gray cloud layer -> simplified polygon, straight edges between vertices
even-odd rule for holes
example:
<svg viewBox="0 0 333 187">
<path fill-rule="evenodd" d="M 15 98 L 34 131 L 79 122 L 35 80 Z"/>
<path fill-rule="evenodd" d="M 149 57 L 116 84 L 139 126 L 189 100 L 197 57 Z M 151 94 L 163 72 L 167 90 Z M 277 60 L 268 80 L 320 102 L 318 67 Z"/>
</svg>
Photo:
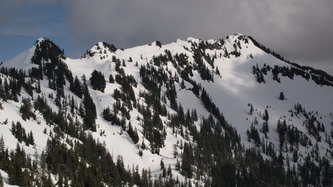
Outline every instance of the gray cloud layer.
<svg viewBox="0 0 333 187">
<path fill-rule="evenodd" d="M 61 2 L 65 9 L 65 28 L 71 32 L 69 36 L 72 41 L 78 43 L 84 50 L 89 48 L 98 41 L 105 41 L 124 48 L 148 43 L 158 39 L 163 43 L 169 43 L 179 38 L 196 37 L 204 39 L 218 39 L 237 32 L 252 36 L 265 45 L 288 59 L 304 65 L 309 65 L 326 70 L 333 75 L 333 56 L 331 44 L 333 43 L 333 0 L 281 0 L 277 1 L 271 0 L 235 0 L 231 1 L 221 0 L 99 0 L 92 1 L 88 0 L 30 0 L 34 2 Z M 10 0 L 14 3 L 0 3 L 1 6 L 6 5 L 6 10 L 0 12 L 0 30 L 7 17 L 13 14 L 13 9 L 18 9 L 17 1 L 23 4 L 24 0 Z"/>
<path fill-rule="evenodd" d="M 217 39 L 238 32 L 252 36 L 267 46 L 291 60 L 328 70 L 333 73 L 332 63 L 333 56 L 331 44 L 333 43 L 333 1 L 329 0 L 281 0 L 277 1 L 269 0 L 235 0 L 231 1 L 221 0 L 120 0 L 100 0 L 92 2 L 88 0 L 80 0 L 67 3 L 70 20 L 69 24 L 72 32 L 78 40 L 88 42 L 85 37 L 90 36 L 92 42 L 103 40 L 124 47 L 133 46 L 150 42 L 154 40 L 159 40 L 163 42 L 171 42 L 179 38 L 194 37 L 205 39 Z"/>
</svg>

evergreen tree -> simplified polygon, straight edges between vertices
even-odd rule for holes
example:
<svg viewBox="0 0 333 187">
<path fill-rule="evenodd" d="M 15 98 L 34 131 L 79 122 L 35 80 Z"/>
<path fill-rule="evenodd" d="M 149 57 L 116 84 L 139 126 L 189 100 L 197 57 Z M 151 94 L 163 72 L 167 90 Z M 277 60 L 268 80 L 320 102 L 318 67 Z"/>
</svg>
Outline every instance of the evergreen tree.
<svg viewBox="0 0 333 187">
<path fill-rule="evenodd" d="M 27 139 L 28 144 L 32 145 L 36 144 L 34 142 L 34 139 L 32 131 L 28 134 L 28 141 Z"/>
<path fill-rule="evenodd" d="M 25 158 L 25 153 L 23 149 L 22 151 L 18 143 L 15 150 L 15 152 L 11 152 L 10 156 L 11 158 L 11 162 L 9 166 L 10 167 L 8 171 L 9 183 L 12 184 L 21 186 L 25 186 L 27 185 L 27 181 L 25 175 L 22 170 L 25 166 L 26 161 Z"/>
<path fill-rule="evenodd" d="M 279 98 L 280 100 L 284 100 L 285 98 L 284 93 L 282 92 L 280 92 Z"/>
<path fill-rule="evenodd" d="M 164 164 L 163 159 L 161 159 L 160 163 L 160 167 L 161 171 L 163 169 L 165 169 L 165 165 Z"/>
<path fill-rule="evenodd" d="M 85 129 L 88 129 L 92 131 L 96 131 L 96 129 L 95 120 L 97 116 L 96 111 L 96 107 L 93 101 L 93 100 L 90 95 L 87 86 L 85 86 L 84 96 L 83 100 L 84 110 L 83 124 Z"/>
<path fill-rule="evenodd" d="M 139 141 L 139 137 L 136 130 L 137 129 L 133 130 L 131 123 L 129 123 L 128 131 L 127 131 L 133 142 L 135 144 Z"/>
<path fill-rule="evenodd" d="M 211 110 L 212 103 L 210 98 L 205 89 L 202 90 L 201 99 L 206 109 L 210 112 Z"/>
<path fill-rule="evenodd" d="M 257 129 L 252 125 L 251 126 L 250 131 L 247 133 L 250 135 L 251 139 L 253 139 L 256 145 L 259 146 L 261 144 L 260 137 L 260 136 Z"/>
<path fill-rule="evenodd" d="M 114 120 L 115 116 L 112 115 L 111 110 L 108 106 L 107 108 L 103 110 L 103 118 L 108 121 L 110 122 Z"/>
<path fill-rule="evenodd" d="M 3 137 L 3 135 L 1 135 L 0 140 L 0 168 L 4 168 L 3 167 L 5 163 L 5 156 L 6 158 L 5 149 L 5 145 Z"/>
<path fill-rule="evenodd" d="M 109 78 L 109 82 L 112 83 L 114 83 L 114 79 L 112 74 L 110 74 Z"/>
<path fill-rule="evenodd" d="M 267 121 L 266 122 L 266 124 L 269 119 L 269 115 L 267 109 L 265 109 L 263 117 L 263 120 Z"/>
<path fill-rule="evenodd" d="M 22 101 L 22 106 L 20 108 L 20 112 L 23 120 L 30 119 L 32 117 L 34 120 L 36 117 L 36 116 L 32 111 L 32 105 L 30 101 L 31 100 L 27 98 L 23 98 Z"/>
<path fill-rule="evenodd" d="M 173 155 L 175 159 L 178 155 L 177 144 L 174 144 L 173 149 Z"/>
<path fill-rule="evenodd" d="M 185 177 L 192 178 L 192 169 L 193 157 L 193 153 L 192 146 L 190 144 L 186 143 L 184 145 L 184 150 L 182 156 L 182 160 L 181 169 L 182 173 Z"/>
<path fill-rule="evenodd" d="M 91 84 L 93 88 L 93 89 L 97 90 L 101 90 L 99 91 L 104 92 L 105 86 L 106 88 L 106 82 L 104 76 L 101 72 L 94 70 L 91 75 L 90 82 L 91 80 Z"/>
<path fill-rule="evenodd" d="M 82 88 L 81 82 L 80 81 L 76 75 L 74 82 L 74 88 L 73 90 L 76 95 L 80 98 L 82 98 L 83 93 Z"/>
<path fill-rule="evenodd" d="M 261 128 L 262 133 L 264 133 L 266 138 L 268 138 L 267 135 L 267 134 L 269 131 L 269 127 L 267 122 L 264 122 L 262 126 L 262 130 Z"/>
</svg>

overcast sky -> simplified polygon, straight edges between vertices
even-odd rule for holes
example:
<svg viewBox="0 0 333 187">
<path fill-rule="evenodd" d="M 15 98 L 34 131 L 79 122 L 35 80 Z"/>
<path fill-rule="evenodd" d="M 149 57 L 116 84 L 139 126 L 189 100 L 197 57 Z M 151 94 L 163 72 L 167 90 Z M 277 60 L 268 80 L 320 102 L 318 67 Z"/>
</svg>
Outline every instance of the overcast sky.
<svg viewBox="0 0 333 187">
<path fill-rule="evenodd" d="M 240 33 L 253 36 L 256 40 L 290 60 L 300 64 L 322 69 L 333 75 L 333 0 L 281 0 L 277 1 L 271 0 L 235 0 L 231 1 L 219 0 L 93 0 L 0 0 L 0 61 L 4 61 L 33 45 L 38 37 L 48 37 L 65 50 L 67 56 L 76 58 L 81 56 L 86 51 L 99 41 L 104 41 L 115 45 L 119 48 L 125 48 L 148 43 L 158 40 L 165 44 L 172 42 L 179 38 L 195 37 L 203 39 L 214 39 L 225 38 L 228 34 Z"/>
</svg>

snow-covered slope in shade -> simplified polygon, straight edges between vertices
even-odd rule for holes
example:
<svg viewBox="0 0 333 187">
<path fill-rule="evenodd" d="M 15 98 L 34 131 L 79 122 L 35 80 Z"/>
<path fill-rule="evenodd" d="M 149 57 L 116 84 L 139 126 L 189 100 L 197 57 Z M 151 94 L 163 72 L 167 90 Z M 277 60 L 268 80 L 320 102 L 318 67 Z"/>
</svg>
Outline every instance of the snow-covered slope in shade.
<svg viewBox="0 0 333 187">
<path fill-rule="evenodd" d="M 35 52 L 35 45 L 28 50 L 22 52 L 18 55 L 11 59 L 5 62 L 4 63 L 5 66 L 11 68 L 18 68 L 26 70 L 30 69 L 33 67 L 39 67 L 36 65 L 31 63 L 31 59 L 33 56 Z"/>
</svg>

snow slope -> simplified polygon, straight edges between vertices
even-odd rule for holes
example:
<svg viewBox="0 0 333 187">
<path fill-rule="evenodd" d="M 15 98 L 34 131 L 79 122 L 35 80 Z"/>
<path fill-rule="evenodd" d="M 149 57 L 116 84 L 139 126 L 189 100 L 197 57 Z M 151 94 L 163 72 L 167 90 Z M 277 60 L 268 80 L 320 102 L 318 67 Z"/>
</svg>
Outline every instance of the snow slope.
<svg viewBox="0 0 333 187">
<path fill-rule="evenodd" d="M 223 46 L 221 49 L 206 49 L 205 53 L 212 56 L 216 55 L 217 57 L 214 63 L 215 68 L 219 69 L 221 76 L 214 75 L 214 82 L 201 79 L 199 74 L 195 71 L 193 79 L 203 87 L 210 95 L 212 100 L 218 107 L 224 115 L 227 121 L 236 128 L 241 137 L 243 144 L 250 146 L 255 145 L 247 141 L 246 132 L 250 127 L 255 118 L 259 121 L 258 131 L 264 121 L 261 117 L 266 108 L 270 115 L 268 122 L 270 130 L 266 141 L 272 141 L 278 151 L 278 135 L 276 131 L 276 125 L 278 120 L 285 120 L 290 124 L 300 129 L 303 133 L 307 134 L 307 131 L 303 124 L 304 118 L 299 119 L 291 116 L 290 111 L 294 109 L 295 104 L 299 103 L 308 111 L 318 111 L 320 120 L 324 124 L 327 132 L 331 132 L 333 119 L 332 117 L 333 107 L 333 86 L 321 86 L 310 80 L 308 81 L 300 76 L 296 76 L 292 79 L 285 77 L 281 77 L 281 83 L 274 81 L 269 73 L 265 76 L 266 84 L 260 84 L 256 81 L 255 77 L 251 72 L 253 66 L 263 67 L 267 65 L 273 67 L 276 65 L 290 68 L 292 65 L 278 59 L 262 50 L 254 45 L 251 40 L 245 41 L 239 38 L 243 34 L 236 34 L 227 37 Z M 140 82 L 138 74 L 138 67 L 143 66 L 151 62 L 152 58 L 161 55 L 165 55 L 165 50 L 169 50 L 173 54 L 186 54 L 189 58 L 190 63 L 194 63 L 193 54 L 190 46 L 197 45 L 202 41 L 200 39 L 188 38 L 187 41 L 178 40 L 175 42 L 161 46 L 158 46 L 154 43 L 123 50 L 118 50 L 111 55 L 126 63 L 126 67 L 123 68 L 126 74 L 132 75 Z M 67 59 L 66 62 L 75 75 L 79 76 L 84 74 L 88 77 L 92 70 L 96 69 L 104 73 L 106 80 L 109 74 L 116 74 L 114 68 L 115 66 L 111 56 L 104 59 L 100 58 L 105 54 L 96 53 L 93 57 L 89 58 L 73 59 Z M 191 91 L 177 87 L 178 91 L 178 100 L 184 108 L 189 110 L 196 109 L 200 115 L 208 117 L 209 113 L 203 106 L 199 99 Z M 235 50 L 239 50 L 241 54 L 239 57 L 234 56 L 224 57 L 225 49 L 230 52 Z M 327 142 L 319 142 L 319 147 L 322 147 L 321 155 L 324 156 L 328 146 Z M 146 167 L 148 163 L 143 163 L 138 160 L 132 158 L 128 158 L 129 163 L 133 164 L 138 163 Z M 177 72 L 170 62 L 164 67 L 169 69 L 173 74 Z M 255 109 L 255 114 L 248 116 L 249 108 L 249 102 Z M 101 109 L 106 107 L 109 102 L 110 106 L 113 100 L 103 100 Z M 278 99 L 280 92 L 284 93 L 286 99 L 282 101 Z M 305 148 L 304 150 L 300 150 L 302 154 L 308 153 L 311 148 Z M 112 93 L 112 89 L 108 83 L 106 93 Z M 217 42 L 215 39 L 206 41 L 213 44 Z M 170 147 L 166 146 L 164 150 L 170 150 Z M 234 49 L 238 42 L 240 47 Z M 170 157 L 170 152 L 166 155 L 161 156 Z M 191 84 L 188 84 L 188 88 L 191 88 Z M 324 132 L 320 135 L 324 138 Z M 262 133 L 260 137 L 265 137 Z M 134 65 L 137 61 L 138 66 Z M 95 48 L 91 48 L 92 52 Z"/>
<path fill-rule="evenodd" d="M 139 85 L 133 90 L 140 104 L 145 104 L 145 100 L 139 97 L 140 92 L 146 92 L 140 76 L 140 67 L 152 64 L 154 58 L 163 55 L 168 51 L 173 55 L 185 54 L 191 66 L 196 67 L 193 49 L 203 43 L 214 46 L 205 48 L 203 56 L 212 58 L 214 62 L 213 67 L 206 58 L 202 58 L 205 65 L 212 72 L 214 80 L 203 80 L 198 71 L 193 71 L 192 79 L 208 92 L 212 101 L 220 110 L 226 119 L 237 131 L 241 138 L 241 142 L 247 147 L 255 147 L 254 143 L 248 141 L 247 132 L 255 120 L 259 123 L 254 127 L 260 131 L 262 125 L 265 121 L 261 118 L 266 109 L 269 114 L 268 124 L 270 128 L 266 139 L 262 132 L 260 138 L 275 145 L 275 150 L 279 152 L 279 136 L 277 132 L 277 120 L 286 120 L 288 125 L 292 125 L 305 134 L 309 133 L 304 125 L 305 117 L 301 115 L 291 115 L 291 111 L 295 111 L 295 105 L 300 103 L 307 112 L 313 111 L 318 120 L 324 125 L 326 134 L 332 132 L 333 114 L 333 86 L 317 85 L 313 80 L 307 80 L 300 76 L 295 76 L 291 79 L 280 75 L 280 83 L 273 80 L 271 71 L 264 75 L 265 83 L 258 83 L 255 76 L 252 72 L 252 68 L 256 66 L 260 68 L 268 66 L 272 68 L 275 66 L 292 68 L 292 65 L 280 60 L 258 48 L 252 41 L 242 34 L 234 34 L 222 40 L 211 40 L 203 41 L 199 39 L 189 38 L 185 41 L 181 40 L 165 45 L 159 46 L 157 42 L 123 50 L 117 49 L 113 51 L 103 43 L 99 42 L 89 50 L 90 55 L 86 55 L 79 59 L 62 59 L 74 75 L 80 78 L 84 74 L 88 82 L 94 70 L 102 72 L 108 81 L 110 75 L 117 75 L 115 59 L 119 59 L 126 75 L 132 75 Z M 180 157 L 174 158 L 173 149 L 177 141 L 189 141 L 172 133 L 172 129 L 167 127 L 165 145 L 160 151 L 160 155 L 151 153 L 148 149 L 143 150 L 143 156 L 139 155 L 140 146 L 143 142 L 149 146 L 149 141 L 143 137 L 142 119 L 142 115 L 134 108 L 131 112 L 131 118 L 125 121 L 138 130 L 140 141 L 134 145 L 128 134 L 119 126 L 115 126 L 103 119 L 102 113 L 105 108 L 110 107 L 116 102 L 113 95 L 115 89 L 122 89 L 118 83 L 111 83 L 107 81 L 104 93 L 92 89 L 89 85 L 89 90 L 97 109 L 97 131 L 92 133 L 95 138 L 104 143 L 112 155 L 121 155 L 126 165 L 131 168 L 137 165 L 141 168 L 150 168 L 155 178 L 161 173 L 160 164 L 162 158 L 166 166 L 170 164 L 173 168 Z M 20 116 L 19 109 L 22 98 L 32 98 L 23 90 L 18 102 L 9 101 L 3 102 L 3 110 L 0 110 L 0 131 L 8 148 L 15 149 L 17 141 L 11 132 L 11 121 L 20 121 L 28 132 L 33 131 L 36 146 L 28 146 L 20 144 L 31 156 L 40 155 L 45 147 L 49 132 L 53 131 L 52 127 L 48 126 L 41 116 L 37 111 L 37 121 L 33 120 L 24 121 Z M 197 110 L 199 116 L 208 117 L 210 113 L 206 110 L 199 97 L 195 96 L 190 89 L 194 86 L 185 80 L 185 88 L 178 84 L 176 85 L 177 95 L 177 101 L 187 110 Z M 35 50 L 35 46 L 1 65 L 26 70 L 38 66 L 30 62 Z M 325 156 L 331 148 L 326 141 L 317 142 L 315 138 L 309 135 L 310 139 L 318 144 L 321 156 Z M 168 60 L 161 68 L 176 76 L 181 77 L 176 66 Z M 48 95 L 55 92 L 48 88 L 48 83 L 45 79 L 41 84 L 41 94 Z M 305 155 L 311 151 L 315 145 L 300 147 L 299 154 Z M 67 84 L 65 94 L 75 98 L 79 104 L 80 99 L 70 92 Z M 173 176 L 185 181 L 185 179 L 178 171 L 173 170 Z M 277 99 L 282 91 L 287 99 L 281 100 Z M 253 106 L 254 112 L 249 115 L 249 103 Z M 321 139 L 325 140 L 325 132 L 320 132 Z M 161 95 L 166 91 L 167 87 L 162 87 Z M 168 105 L 168 111 L 172 114 L 173 110 Z M 1 171 L 2 176 L 6 179 L 6 174 Z M 54 103 L 53 99 L 49 99 L 48 103 Z M 161 117 L 166 124 L 168 119 Z M 57 106 L 53 105 L 53 109 L 57 111 Z M 218 68 L 220 75 L 216 73 Z M 298 162 L 304 162 L 301 158 Z M 32 97 L 36 98 L 37 93 Z M 237 51 L 241 55 L 236 55 Z M 44 128 L 48 133 L 44 133 Z"/>
</svg>

